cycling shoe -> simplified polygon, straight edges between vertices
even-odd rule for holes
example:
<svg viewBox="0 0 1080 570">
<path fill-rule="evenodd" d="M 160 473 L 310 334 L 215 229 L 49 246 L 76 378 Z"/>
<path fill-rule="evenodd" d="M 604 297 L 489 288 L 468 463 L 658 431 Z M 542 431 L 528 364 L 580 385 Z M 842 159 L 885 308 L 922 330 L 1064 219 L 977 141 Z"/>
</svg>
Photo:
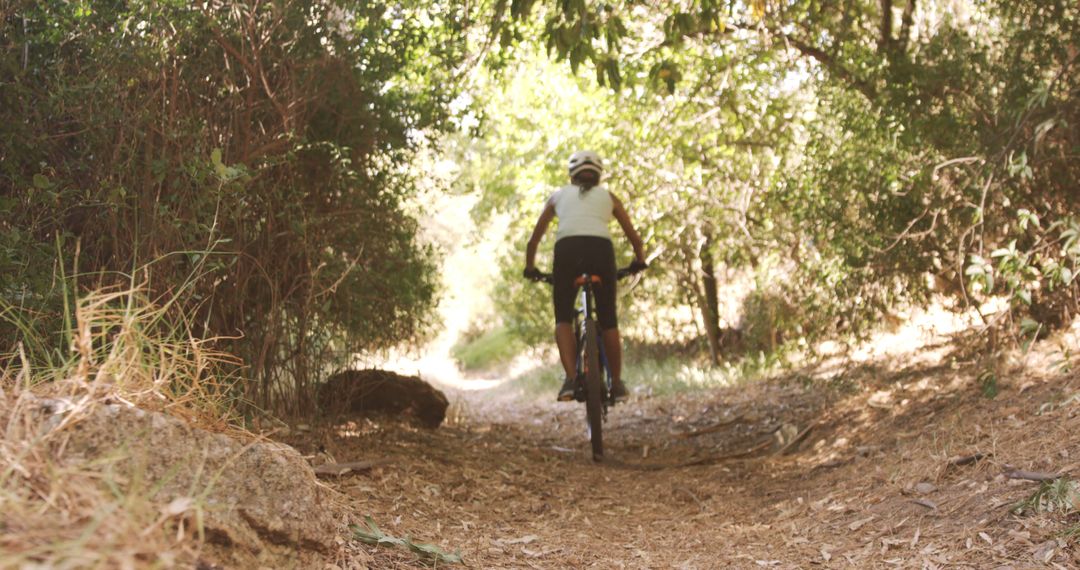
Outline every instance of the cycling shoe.
<svg viewBox="0 0 1080 570">
<path fill-rule="evenodd" d="M 611 398 L 616 403 L 622 403 L 628 400 L 629 397 L 629 393 L 624 383 L 620 381 L 612 384 L 611 391 Z"/>
<path fill-rule="evenodd" d="M 565 378 L 563 384 L 558 393 L 557 401 L 564 402 L 573 401 L 575 398 L 576 382 L 571 378 Z"/>
</svg>

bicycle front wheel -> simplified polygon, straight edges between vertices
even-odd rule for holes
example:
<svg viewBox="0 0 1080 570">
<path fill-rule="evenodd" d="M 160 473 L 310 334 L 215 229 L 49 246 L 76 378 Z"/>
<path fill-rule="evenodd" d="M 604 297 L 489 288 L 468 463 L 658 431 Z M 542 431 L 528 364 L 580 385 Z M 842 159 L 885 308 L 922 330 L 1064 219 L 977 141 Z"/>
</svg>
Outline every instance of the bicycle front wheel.
<svg viewBox="0 0 1080 570">
<path fill-rule="evenodd" d="M 604 391 L 603 371 L 600 364 L 598 332 L 596 322 L 589 318 L 585 324 L 584 346 L 586 393 L 586 410 L 594 461 L 601 461 L 603 457 L 602 426 L 603 419 Z"/>
</svg>

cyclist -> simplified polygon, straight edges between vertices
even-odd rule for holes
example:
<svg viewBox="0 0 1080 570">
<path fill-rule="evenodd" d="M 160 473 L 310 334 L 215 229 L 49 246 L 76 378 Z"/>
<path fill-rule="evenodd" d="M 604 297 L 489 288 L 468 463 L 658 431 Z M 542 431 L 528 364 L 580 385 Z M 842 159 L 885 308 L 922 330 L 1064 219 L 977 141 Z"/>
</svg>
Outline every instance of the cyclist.
<svg viewBox="0 0 1080 570">
<path fill-rule="evenodd" d="M 577 349 L 575 332 L 572 325 L 574 318 L 575 278 L 584 273 L 599 275 L 602 281 L 595 298 L 599 326 L 603 330 L 602 340 L 612 378 L 612 397 L 617 401 L 623 401 L 629 396 L 621 377 L 621 343 L 617 320 L 615 255 L 608 226 L 612 218 L 617 220 L 634 251 L 635 260 L 630 267 L 635 272 L 647 267 L 642 240 L 633 225 L 622 203 L 601 184 L 603 164 L 596 152 L 579 150 L 571 155 L 568 166 L 570 184 L 557 189 L 546 202 L 527 245 L 524 276 L 537 281 L 542 275 L 534 265 L 537 248 L 553 217 L 559 218 L 554 251 L 553 276 L 553 301 L 556 324 L 555 336 L 566 378 L 557 396 L 557 401 L 572 401 L 574 397 Z"/>
</svg>

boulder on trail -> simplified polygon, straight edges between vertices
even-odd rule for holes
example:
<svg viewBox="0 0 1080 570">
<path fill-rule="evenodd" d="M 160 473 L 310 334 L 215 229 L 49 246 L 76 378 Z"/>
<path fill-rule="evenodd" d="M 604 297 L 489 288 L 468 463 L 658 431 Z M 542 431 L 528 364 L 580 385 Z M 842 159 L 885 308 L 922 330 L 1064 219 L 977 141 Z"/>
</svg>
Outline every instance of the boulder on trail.
<svg viewBox="0 0 1080 570">
<path fill-rule="evenodd" d="M 437 428 L 445 417 L 449 401 L 444 393 L 415 376 L 405 376 L 377 369 L 349 370 L 331 376 L 319 389 L 319 402 L 323 410 L 332 416 L 380 412 L 411 417 L 427 428 Z"/>
<path fill-rule="evenodd" d="M 271 544 L 329 552 L 337 548 L 336 539 L 344 534 L 346 513 L 337 494 L 318 482 L 311 467 L 295 449 L 284 444 L 267 441 L 243 441 L 194 427 L 172 416 L 120 404 L 102 404 L 68 419 L 72 406 L 63 399 L 41 399 L 40 404 L 43 430 L 65 429 L 57 454 L 67 466 L 106 465 L 106 479 L 116 482 L 128 493 L 143 493 L 164 512 L 202 523 L 208 537 L 212 542 L 243 547 L 256 554 Z"/>
</svg>

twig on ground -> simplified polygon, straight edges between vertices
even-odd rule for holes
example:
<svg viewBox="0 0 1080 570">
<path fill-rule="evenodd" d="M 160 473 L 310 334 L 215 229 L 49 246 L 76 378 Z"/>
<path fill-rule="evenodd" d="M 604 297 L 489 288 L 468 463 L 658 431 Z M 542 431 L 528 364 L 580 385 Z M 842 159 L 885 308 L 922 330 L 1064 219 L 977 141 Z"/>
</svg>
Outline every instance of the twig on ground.
<svg viewBox="0 0 1080 570">
<path fill-rule="evenodd" d="M 933 510 L 938 510 L 938 505 L 934 502 L 927 499 L 912 499 L 911 502 L 917 505 Z"/>
<path fill-rule="evenodd" d="M 743 414 L 739 414 L 731 418 L 721 421 L 700 429 L 679 433 L 674 436 L 678 439 L 686 439 L 712 433 L 719 431 L 728 426 L 737 422 L 742 419 Z"/>
<path fill-rule="evenodd" d="M 393 462 L 389 459 L 377 459 L 372 460 L 344 463 L 330 463 L 317 466 L 313 468 L 316 476 L 328 477 L 331 476 L 341 476 L 351 472 L 356 472 L 368 470 L 378 466 L 384 465 Z"/>
<path fill-rule="evenodd" d="M 813 469 L 831 469 L 840 467 L 848 464 L 853 462 L 854 458 L 836 458 L 817 465 Z"/>
<path fill-rule="evenodd" d="M 771 445 L 774 440 L 771 436 L 763 441 L 744 451 L 714 456 L 708 456 L 683 463 L 678 466 L 682 467 L 693 466 L 720 462 L 732 459 L 740 458 L 751 455 Z"/>
<path fill-rule="evenodd" d="M 1063 475 L 1059 473 L 1033 472 L 1018 470 L 1013 470 L 1005 472 L 1005 476 L 1010 479 L 1018 479 L 1039 482 L 1053 481 L 1062 477 Z"/>
<path fill-rule="evenodd" d="M 705 512 L 708 510 L 707 506 L 703 503 L 701 499 L 696 496 L 693 492 L 688 489 L 684 487 L 678 487 L 679 490 L 683 492 L 696 502 L 701 512 Z"/>
<path fill-rule="evenodd" d="M 784 455 L 788 453 L 796 446 L 804 440 L 809 433 L 820 421 L 815 420 L 800 432 L 789 442 L 780 449 L 778 450 L 777 454 Z"/>
<path fill-rule="evenodd" d="M 990 456 L 992 454 L 985 454 L 981 452 L 965 456 L 957 456 L 949 459 L 948 465 L 953 466 L 962 466 L 975 463 L 982 459 Z"/>
</svg>

